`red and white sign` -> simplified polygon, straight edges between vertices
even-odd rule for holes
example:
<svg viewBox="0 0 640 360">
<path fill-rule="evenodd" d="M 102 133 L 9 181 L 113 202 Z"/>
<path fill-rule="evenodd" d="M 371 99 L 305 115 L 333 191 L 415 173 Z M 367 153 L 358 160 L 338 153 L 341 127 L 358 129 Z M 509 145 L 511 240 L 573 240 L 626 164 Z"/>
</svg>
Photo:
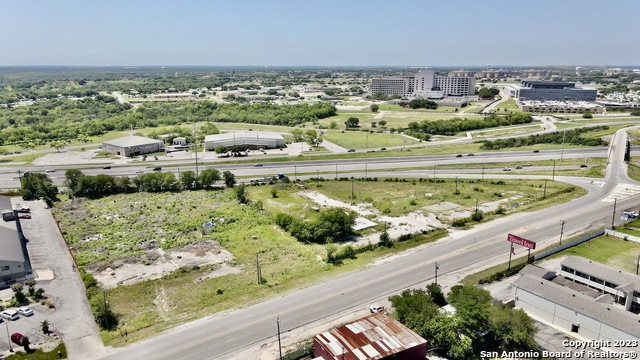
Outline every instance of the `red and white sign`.
<svg viewBox="0 0 640 360">
<path fill-rule="evenodd" d="M 512 234 L 508 234 L 507 240 L 510 242 L 523 246 L 530 249 L 535 249 L 536 243 L 532 241 L 528 240 Z"/>
</svg>

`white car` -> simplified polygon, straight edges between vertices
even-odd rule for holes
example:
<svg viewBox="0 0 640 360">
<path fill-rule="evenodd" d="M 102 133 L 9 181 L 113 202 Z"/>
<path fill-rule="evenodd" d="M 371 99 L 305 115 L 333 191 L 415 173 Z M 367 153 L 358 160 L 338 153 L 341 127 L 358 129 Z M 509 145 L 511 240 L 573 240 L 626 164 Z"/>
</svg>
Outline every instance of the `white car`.
<svg viewBox="0 0 640 360">
<path fill-rule="evenodd" d="M 384 306 L 383 306 L 376 304 L 372 304 L 370 307 L 370 309 L 371 313 L 382 312 L 385 310 Z"/>
<path fill-rule="evenodd" d="M 32 310 L 28 307 L 24 306 L 26 307 L 21 307 L 17 309 L 17 310 L 20 315 L 27 316 L 31 316 L 34 314 Z"/>
<path fill-rule="evenodd" d="M 137 174 L 141 174 L 145 172 L 142 170 L 136 170 L 135 173 Z"/>
<path fill-rule="evenodd" d="M 18 312 L 15 310 L 5 310 L 1 312 L 0 311 L 0 316 L 6 319 L 11 320 L 18 320 L 19 318 Z"/>
<path fill-rule="evenodd" d="M 55 169 L 48 169 L 44 171 L 47 173 L 54 173 L 55 171 Z"/>
</svg>

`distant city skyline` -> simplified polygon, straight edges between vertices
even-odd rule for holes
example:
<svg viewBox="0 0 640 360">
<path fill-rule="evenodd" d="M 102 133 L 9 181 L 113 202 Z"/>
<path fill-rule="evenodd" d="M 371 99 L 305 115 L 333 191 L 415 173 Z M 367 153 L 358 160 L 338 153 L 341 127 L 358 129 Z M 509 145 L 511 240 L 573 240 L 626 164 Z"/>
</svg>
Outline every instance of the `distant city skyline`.
<svg viewBox="0 0 640 360">
<path fill-rule="evenodd" d="M 640 66 L 640 48 L 636 45 L 640 27 L 635 18 L 640 11 L 640 1 L 625 0 L 609 3 L 598 0 L 566 1 L 537 0 L 527 1 L 494 0 L 486 2 L 405 0 L 393 3 L 377 0 L 363 2 L 330 0 L 315 2 L 281 0 L 273 2 L 256 0 L 185 2 L 155 0 L 95 2 L 64 0 L 53 2 L 26 0 L 0 3 L 0 30 L 5 36 L 0 52 L 0 66 L 174 66 L 377 67 L 411 66 L 417 67 L 592 66 Z"/>
</svg>

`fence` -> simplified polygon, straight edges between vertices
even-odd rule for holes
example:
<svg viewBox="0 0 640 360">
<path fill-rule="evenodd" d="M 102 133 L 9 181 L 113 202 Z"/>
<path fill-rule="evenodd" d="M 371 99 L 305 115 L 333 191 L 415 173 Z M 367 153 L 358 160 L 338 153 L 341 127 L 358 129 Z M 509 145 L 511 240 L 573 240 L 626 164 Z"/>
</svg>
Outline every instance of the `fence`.
<svg viewBox="0 0 640 360">
<path fill-rule="evenodd" d="M 601 229 L 595 231 L 584 235 L 572 241 L 563 244 L 559 246 L 542 252 L 534 255 L 534 261 L 536 261 L 544 258 L 564 250 L 580 244 L 587 241 L 599 236 L 605 234 L 605 230 L 601 228 Z"/>
<path fill-rule="evenodd" d="M 624 233 L 608 229 L 605 230 L 605 231 L 607 235 L 611 235 L 619 238 L 640 243 L 640 237 L 631 235 Z"/>
</svg>

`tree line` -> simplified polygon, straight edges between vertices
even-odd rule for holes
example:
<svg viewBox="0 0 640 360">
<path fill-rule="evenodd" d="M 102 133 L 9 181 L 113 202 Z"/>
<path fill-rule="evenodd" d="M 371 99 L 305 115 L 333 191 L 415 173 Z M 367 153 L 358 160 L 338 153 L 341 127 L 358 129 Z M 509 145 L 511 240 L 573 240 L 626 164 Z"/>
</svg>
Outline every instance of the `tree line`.
<svg viewBox="0 0 640 360">
<path fill-rule="evenodd" d="M 234 122 L 292 126 L 336 115 L 336 108 L 331 104 L 327 103 L 280 105 L 266 103 L 244 104 L 218 104 L 207 100 L 185 103 L 152 103 L 143 105 L 136 109 L 127 104 L 120 104 L 112 97 L 99 95 L 94 98 L 88 98 L 80 100 L 71 100 L 63 98 L 39 102 L 33 105 L 10 108 L 0 108 L 0 146 L 13 144 L 28 145 L 44 144 L 51 141 L 59 140 L 66 141 L 86 139 L 91 136 L 99 136 L 111 131 L 120 131 L 127 130 L 131 127 L 139 128 L 176 125 L 194 122 Z"/>
<path fill-rule="evenodd" d="M 235 175 L 227 170 L 221 174 L 217 169 L 204 169 L 197 175 L 192 171 L 182 171 L 177 178 L 172 172 L 157 172 L 142 174 L 134 178 L 123 176 L 119 177 L 103 174 L 92 176 L 83 174 L 80 170 L 70 169 L 65 172 L 65 184 L 70 195 L 76 197 L 83 197 L 94 199 L 117 194 L 141 192 L 170 192 L 186 190 L 210 190 L 216 187 L 217 181 L 224 180 L 226 187 L 233 187 L 235 183 Z"/>
<path fill-rule="evenodd" d="M 505 148 L 511 148 L 541 144 L 560 144 L 564 143 L 569 144 L 585 146 L 602 146 L 607 144 L 607 142 L 598 137 L 594 138 L 587 138 L 580 136 L 587 132 L 599 131 L 609 129 L 609 126 L 594 126 L 563 131 L 543 134 L 536 134 L 525 137 L 509 138 L 493 140 L 484 140 L 480 149 L 491 150 L 499 150 Z"/>
<path fill-rule="evenodd" d="M 445 297 L 439 284 L 433 282 L 424 289 L 407 289 L 398 295 L 394 295 L 389 298 L 394 310 L 393 315 L 402 323 L 427 340 L 430 348 L 439 355 L 454 359 L 462 359 L 475 358 L 483 351 L 530 351 L 538 348 L 533 337 L 537 330 L 529 316 L 521 309 L 516 310 L 504 305 L 493 305 L 491 296 L 488 291 L 468 285 L 455 285 Z M 455 313 L 439 312 L 439 308 L 448 304 L 453 306 Z"/>
<path fill-rule="evenodd" d="M 493 114 L 483 118 L 478 119 L 456 118 L 445 120 L 438 120 L 434 121 L 424 120 L 420 123 L 416 122 L 412 122 L 407 125 L 410 132 L 421 133 L 435 135 L 454 135 L 457 133 L 472 130 L 529 123 L 533 121 L 531 114 L 516 112 L 507 115 L 501 116 Z"/>
<path fill-rule="evenodd" d="M 288 232 L 299 241 L 303 242 L 325 244 L 339 240 L 353 233 L 352 227 L 355 223 L 356 214 L 351 211 L 346 213 L 343 209 L 337 208 L 332 208 L 320 212 L 319 218 L 315 220 L 306 221 L 288 214 L 280 212 L 275 215 L 275 223 Z"/>
</svg>

